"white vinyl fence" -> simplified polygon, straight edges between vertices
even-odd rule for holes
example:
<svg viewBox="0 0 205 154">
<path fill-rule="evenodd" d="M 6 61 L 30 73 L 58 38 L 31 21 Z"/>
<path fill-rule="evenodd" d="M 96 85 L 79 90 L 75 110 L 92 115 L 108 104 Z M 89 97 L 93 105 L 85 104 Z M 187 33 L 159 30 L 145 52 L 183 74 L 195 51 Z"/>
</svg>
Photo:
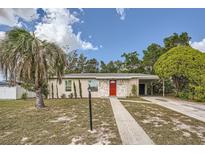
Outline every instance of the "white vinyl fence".
<svg viewBox="0 0 205 154">
<path fill-rule="evenodd" d="M 19 86 L 10 87 L 8 86 L 0 86 L 0 99 L 20 99 L 23 93 L 27 93 L 27 97 L 30 98 L 31 98 L 35 97 L 35 93 L 33 92 L 29 92 L 31 91 L 26 90 L 23 88 Z"/>
</svg>

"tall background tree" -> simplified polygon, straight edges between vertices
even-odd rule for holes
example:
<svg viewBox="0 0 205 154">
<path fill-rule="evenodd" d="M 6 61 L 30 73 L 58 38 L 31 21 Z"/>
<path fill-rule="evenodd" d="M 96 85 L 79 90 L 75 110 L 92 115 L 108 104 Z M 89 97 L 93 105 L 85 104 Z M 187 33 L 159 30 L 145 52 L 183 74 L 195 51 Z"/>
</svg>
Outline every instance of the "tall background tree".
<svg viewBox="0 0 205 154">
<path fill-rule="evenodd" d="M 100 63 L 100 72 L 103 73 L 117 73 L 121 72 L 122 64 L 122 62 L 118 60 L 116 61 L 111 61 L 107 63 L 107 64 L 102 61 Z"/>
<path fill-rule="evenodd" d="M 174 33 L 170 36 L 165 38 L 164 41 L 164 47 L 166 51 L 170 50 L 170 49 L 179 45 L 184 46 L 190 46 L 189 43 L 189 42 L 191 39 L 191 38 L 188 34 L 187 32 L 183 32 L 180 34 Z"/>
<path fill-rule="evenodd" d="M 74 51 L 72 51 L 67 54 L 67 60 L 68 64 L 66 69 L 66 73 L 75 73 L 77 71 L 78 59 L 78 55 L 76 50 Z"/>
<path fill-rule="evenodd" d="M 85 72 L 85 69 L 87 61 L 87 57 L 86 57 L 81 53 L 78 59 L 77 64 L 77 70 L 76 68 L 77 71 L 75 72 L 80 73 Z"/>
<path fill-rule="evenodd" d="M 6 37 L 0 44 L 0 64 L 2 71 L 3 69 L 4 74 L 9 73 L 10 80 L 23 82 L 28 83 L 32 83 L 36 93 L 36 107 L 41 108 L 45 107 L 42 94 L 42 89 L 44 82 L 47 82 L 48 78 L 48 74 L 56 75 L 61 83 L 61 78 L 64 72 L 64 68 L 66 65 L 66 56 L 63 50 L 53 43 L 49 43 L 45 41 L 42 41 L 36 37 L 35 37 L 34 33 L 32 34 L 24 29 L 19 28 L 15 28 L 10 31 L 6 33 Z"/>
<path fill-rule="evenodd" d="M 154 74 L 154 70 L 153 67 L 155 63 L 158 59 L 164 52 L 163 46 L 162 48 L 160 45 L 153 43 L 152 44 L 148 46 L 146 50 L 143 50 L 144 55 L 143 58 L 143 62 L 142 62 L 144 67 L 145 73 L 152 74 Z"/>
<path fill-rule="evenodd" d="M 94 58 L 88 60 L 87 61 L 84 67 L 84 72 L 87 73 L 95 73 L 99 72 L 99 62 Z"/>
<path fill-rule="evenodd" d="M 142 61 L 137 57 L 139 56 L 137 52 L 138 51 L 132 51 L 134 52 L 123 53 L 121 57 L 125 58 L 124 59 L 123 66 L 123 70 L 121 71 L 128 73 L 140 73 L 144 72 L 144 69 L 142 65 Z"/>
</svg>

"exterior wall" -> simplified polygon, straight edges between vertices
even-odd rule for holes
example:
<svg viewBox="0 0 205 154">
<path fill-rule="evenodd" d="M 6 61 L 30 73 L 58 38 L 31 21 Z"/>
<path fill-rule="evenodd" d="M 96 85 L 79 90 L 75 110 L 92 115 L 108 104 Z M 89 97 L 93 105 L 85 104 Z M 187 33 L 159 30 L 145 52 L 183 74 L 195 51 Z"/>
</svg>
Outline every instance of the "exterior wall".
<svg viewBox="0 0 205 154">
<path fill-rule="evenodd" d="M 72 92 L 74 98 L 74 89 L 73 85 L 75 81 L 76 90 L 77 94 L 77 97 L 80 97 L 80 95 L 79 80 L 80 80 L 82 89 L 82 97 L 88 97 L 88 80 L 91 80 L 89 79 L 67 79 L 63 79 L 61 84 L 58 83 L 56 79 L 51 79 L 48 84 L 49 88 L 49 98 L 52 98 L 52 83 L 53 85 L 53 94 L 54 98 L 61 98 L 62 95 L 65 94 L 66 98 L 69 98 L 69 96 Z M 65 81 L 67 80 L 71 80 L 71 91 L 65 91 Z M 92 92 L 92 97 L 99 97 L 100 95 L 99 90 L 100 90 L 99 86 L 100 82 L 98 82 L 98 92 Z"/>
<path fill-rule="evenodd" d="M 4 86 L 0 87 L 0 99 L 20 99 L 23 93 L 27 93 L 28 98 L 32 98 L 35 97 L 35 93 L 33 92 L 29 92 L 31 91 L 26 90 L 23 88 L 19 86 L 11 87 L 7 86 Z"/>
<path fill-rule="evenodd" d="M 16 87 L 13 87 L 4 86 L 0 87 L 0 99 L 16 99 Z"/>
<path fill-rule="evenodd" d="M 132 85 L 136 85 L 137 87 L 137 96 L 139 96 L 139 79 L 130 79 L 127 85 L 128 85 L 127 96 L 132 96 Z"/>
<path fill-rule="evenodd" d="M 52 83 L 53 85 L 53 94 L 54 98 L 60 98 L 64 93 L 67 99 L 72 92 L 74 98 L 74 92 L 73 83 L 75 82 L 76 87 L 77 97 L 80 97 L 79 91 L 79 80 L 81 81 L 82 91 L 82 97 L 88 97 L 88 80 L 91 80 L 89 79 L 63 79 L 61 84 L 58 83 L 56 79 L 53 79 L 49 80 L 49 98 L 52 98 Z M 116 80 L 116 93 L 117 97 L 123 97 L 130 96 L 132 95 L 131 91 L 133 83 L 134 84 L 138 87 L 139 81 L 138 79 L 123 79 L 121 80 Z M 98 82 L 98 91 L 96 92 L 92 92 L 92 97 L 109 97 L 110 94 L 109 85 L 110 84 L 108 79 L 99 79 Z M 73 90 L 69 91 L 71 92 L 65 91 L 65 82 L 66 80 L 70 80 L 72 81 L 71 85 L 72 83 L 71 89 Z M 137 97 L 139 92 L 137 87 Z M 58 97 L 57 97 L 57 93 L 58 93 Z"/>
<path fill-rule="evenodd" d="M 27 90 L 20 86 L 16 86 L 16 99 L 21 99 L 23 93 L 27 93 L 27 97 L 29 98 L 33 98 L 36 97 L 36 94 L 33 92 Z"/>
<path fill-rule="evenodd" d="M 108 97 L 109 95 L 109 80 L 99 80 L 99 90 L 98 88 L 99 92 L 99 96 L 102 97 Z"/>
<path fill-rule="evenodd" d="M 117 80 L 117 89 L 116 87 L 117 91 L 117 97 L 126 97 L 128 92 L 129 84 L 129 80 Z"/>
</svg>

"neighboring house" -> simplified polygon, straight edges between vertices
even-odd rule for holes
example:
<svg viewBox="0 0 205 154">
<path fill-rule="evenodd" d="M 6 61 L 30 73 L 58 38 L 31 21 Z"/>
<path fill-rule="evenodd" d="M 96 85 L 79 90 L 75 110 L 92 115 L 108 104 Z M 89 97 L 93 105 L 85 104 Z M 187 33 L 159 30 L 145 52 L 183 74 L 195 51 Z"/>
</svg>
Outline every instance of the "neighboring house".
<svg viewBox="0 0 205 154">
<path fill-rule="evenodd" d="M 63 96 L 67 98 L 72 94 L 74 97 L 74 82 L 76 87 L 77 96 L 80 97 L 80 93 L 79 82 L 81 83 L 82 91 L 82 97 L 88 97 L 88 87 L 90 86 L 92 90 L 92 97 L 107 97 L 112 96 L 123 97 L 132 96 L 132 89 L 133 85 L 137 86 L 136 96 L 143 95 L 147 95 L 148 93 L 148 87 L 149 89 L 149 94 L 152 94 L 152 82 L 158 80 L 159 78 L 158 76 L 154 75 L 135 73 L 81 73 L 77 74 L 67 74 L 63 76 L 61 85 L 60 83 L 59 85 L 57 78 L 55 77 L 49 79 L 49 98 L 60 98 Z"/>
<path fill-rule="evenodd" d="M 27 93 L 27 97 L 30 98 L 31 98 L 35 97 L 35 93 L 33 92 L 29 92 L 31 91 L 26 90 L 19 85 L 14 86 L 10 86 L 7 82 L 1 81 L 0 82 L 0 99 L 19 99 L 21 98 L 23 93 Z"/>
</svg>

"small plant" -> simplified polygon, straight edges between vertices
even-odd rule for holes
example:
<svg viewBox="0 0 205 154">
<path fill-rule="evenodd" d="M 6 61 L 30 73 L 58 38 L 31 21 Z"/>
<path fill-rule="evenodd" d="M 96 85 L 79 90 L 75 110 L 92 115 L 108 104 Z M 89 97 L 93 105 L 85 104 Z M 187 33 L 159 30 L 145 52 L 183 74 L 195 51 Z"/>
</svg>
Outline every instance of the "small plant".
<svg viewBox="0 0 205 154">
<path fill-rule="evenodd" d="M 74 92 L 75 100 L 77 98 L 77 94 L 75 82 L 73 82 Z"/>
<path fill-rule="evenodd" d="M 22 94 L 21 99 L 26 100 L 28 97 L 26 92 Z"/>
<path fill-rule="evenodd" d="M 82 86 L 80 80 L 79 81 L 79 88 L 80 98 L 82 98 Z"/>
<path fill-rule="evenodd" d="M 66 97 L 65 93 L 64 95 L 63 93 L 61 96 L 62 99 L 65 99 Z"/>
<path fill-rule="evenodd" d="M 135 85 L 132 85 L 132 90 L 131 88 L 132 96 L 137 96 L 137 85 L 133 84 Z"/>
<path fill-rule="evenodd" d="M 73 93 L 71 93 L 67 96 L 72 99 L 73 97 Z"/>
<path fill-rule="evenodd" d="M 177 96 L 182 99 L 188 99 L 189 97 L 189 93 L 185 92 L 178 92 L 178 95 Z"/>
</svg>

